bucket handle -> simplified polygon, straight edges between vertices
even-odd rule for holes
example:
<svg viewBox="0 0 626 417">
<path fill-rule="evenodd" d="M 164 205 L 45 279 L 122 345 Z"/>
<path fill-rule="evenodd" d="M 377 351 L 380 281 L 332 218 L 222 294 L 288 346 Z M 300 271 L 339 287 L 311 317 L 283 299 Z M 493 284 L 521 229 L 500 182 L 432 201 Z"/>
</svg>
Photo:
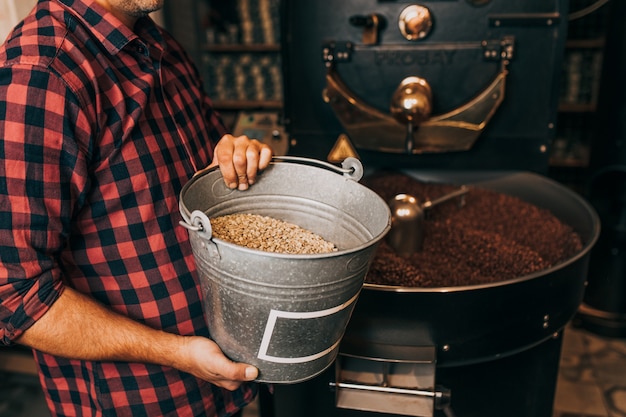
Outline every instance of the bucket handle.
<svg viewBox="0 0 626 417">
<path fill-rule="evenodd" d="M 342 163 L 342 167 L 337 166 L 320 160 L 302 157 L 292 156 L 274 156 L 272 159 L 273 162 L 296 162 L 311 165 L 315 165 L 329 169 L 338 173 L 343 174 L 343 176 L 358 182 L 363 176 L 364 171 L 361 163 L 357 158 L 351 157 L 347 157 Z"/>
<path fill-rule="evenodd" d="M 327 162 L 315 159 L 302 157 L 281 155 L 281 156 L 272 156 L 272 163 L 281 162 L 297 162 L 308 165 L 320 166 L 344 175 L 344 176 L 357 182 L 360 181 L 363 176 L 364 172 L 362 164 L 357 158 L 351 157 L 347 157 L 342 163 L 342 168 Z M 200 176 L 217 169 L 219 169 L 218 166 L 209 166 L 199 170 L 194 173 L 194 177 Z"/>
</svg>

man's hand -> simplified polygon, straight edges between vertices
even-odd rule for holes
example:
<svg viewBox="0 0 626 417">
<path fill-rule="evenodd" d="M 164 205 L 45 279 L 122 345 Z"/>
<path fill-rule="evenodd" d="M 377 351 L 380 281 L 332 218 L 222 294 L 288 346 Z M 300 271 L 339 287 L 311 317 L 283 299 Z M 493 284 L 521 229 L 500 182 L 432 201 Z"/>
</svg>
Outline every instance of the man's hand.
<svg viewBox="0 0 626 417">
<path fill-rule="evenodd" d="M 256 367 L 246 364 L 233 362 L 224 355 L 218 345 L 211 340 L 206 338 L 195 336 L 185 337 L 184 350 L 185 363 L 175 364 L 176 368 L 190 373 L 199 378 L 226 389 L 231 390 L 237 389 L 243 381 L 253 381 L 258 375 L 258 371 Z"/>
<path fill-rule="evenodd" d="M 245 190 L 256 181 L 257 172 L 266 168 L 269 164 L 273 155 L 272 149 L 266 144 L 264 144 L 255 139 L 251 139 L 246 136 L 240 136 L 236 137 L 228 134 L 222 137 L 215 147 L 213 160 L 211 166 L 219 165 L 222 175 L 227 186 L 233 189 Z"/>
</svg>

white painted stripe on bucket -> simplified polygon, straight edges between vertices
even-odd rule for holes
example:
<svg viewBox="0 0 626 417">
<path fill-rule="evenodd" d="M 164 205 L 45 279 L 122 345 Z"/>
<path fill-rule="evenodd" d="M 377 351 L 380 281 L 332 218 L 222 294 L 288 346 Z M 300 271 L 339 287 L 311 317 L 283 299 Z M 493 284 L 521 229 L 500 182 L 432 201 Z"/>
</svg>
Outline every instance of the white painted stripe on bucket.
<svg viewBox="0 0 626 417">
<path fill-rule="evenodd" d="M 268 355 L 267 353 L 276 323 L 277 319 L 281 318 L 290 319 L 312 319 L 332 315 L 351 306 L 358 299 L 358 292 L 351 299 L 340 305 L 329 309 L 311 312 L 290 312 L 271 309 L 270 311 L 264 334 L 257 357 L 268 362 L 292 364 L 309 362 L 319 358 L 323 357 L 333 350 L 340 342 L 340 340 L 336 341 L 333 345 L 323 351 L 316 354 L 302 357 L 277 357 Z"/>
</svg>

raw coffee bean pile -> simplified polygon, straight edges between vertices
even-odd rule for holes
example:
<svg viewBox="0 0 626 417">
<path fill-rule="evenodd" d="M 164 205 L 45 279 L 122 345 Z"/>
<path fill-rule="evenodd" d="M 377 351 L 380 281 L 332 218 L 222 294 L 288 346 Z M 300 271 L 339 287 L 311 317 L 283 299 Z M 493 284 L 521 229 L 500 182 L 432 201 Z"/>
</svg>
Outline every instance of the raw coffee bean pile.
<svg viewBox="0 0 626 417">
<path fill-rule="evenodd" d="M 312 254 L 329 253 L 337 250 L 334 244 L 325 240 L 320 236 L 310 231 L 291 223 L 265 216 L 243 213 L 238 213 L 214 217 L 210 219 L 213 236 L 238 245 L 269 252 L 295 254 Z"/>
<path fill-rule="evenodd" d="M 382 240 L 365 282 L 377 284 L 411 287 L 448 287 L 491 283 L 519 277 L 546 269 L 570 258 L 582 250 L 581 238 L 571 227 L 563 223 L 550 212 L 511 196 L 472 186 L 464 198 L 466 203 L 461 206 L 457 198 L 433 207 L 426 212 L 424 249 L 406 258 L 397 255 L 387 243 Z M 387 202 L 400 193 L 411 194 L 421 202 L 432 200 L 457 189 L 455 185 L 424 183 L 400 173 L 383 173 L 363 179 L 363 184 L 375 191 Z"/>
</svg>

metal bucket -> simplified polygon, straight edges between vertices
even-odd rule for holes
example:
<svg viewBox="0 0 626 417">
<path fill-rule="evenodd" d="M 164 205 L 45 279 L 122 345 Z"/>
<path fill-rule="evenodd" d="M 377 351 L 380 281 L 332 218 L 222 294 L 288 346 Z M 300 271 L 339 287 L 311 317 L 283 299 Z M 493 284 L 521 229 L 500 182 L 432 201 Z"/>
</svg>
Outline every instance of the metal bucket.
<svg viewBox="0 0 626 417">
<path fill-rule="evenodd" d="M 203 292 L 205 313 L 211 336 L 230 359 L 255 365 L 259 370 L 258 382 L 285 383 L 301 382 L 316 376 L 332 364 L 379 242 L 390 229 L 391 217 L 389 207 L 376 193 L 358 183 L 364 171 L 360 162 L 353 158 L 346 159 L 341 168 L 320 161 L 294 157 L 278 157 L 258 178 L 257 182 L 245 192 L 226 188 L 219 169 L 215 168 L 197 175 L 184 186 L 180 196 L 180 211 L 189 234 Z M 339 249 L 333 253 L 299 255 L 268 252 L 251 249 L 213 237 L 209 217 L 245 213 L 266 216 L 292 223 L 316 233 Z"/>
</svg>

